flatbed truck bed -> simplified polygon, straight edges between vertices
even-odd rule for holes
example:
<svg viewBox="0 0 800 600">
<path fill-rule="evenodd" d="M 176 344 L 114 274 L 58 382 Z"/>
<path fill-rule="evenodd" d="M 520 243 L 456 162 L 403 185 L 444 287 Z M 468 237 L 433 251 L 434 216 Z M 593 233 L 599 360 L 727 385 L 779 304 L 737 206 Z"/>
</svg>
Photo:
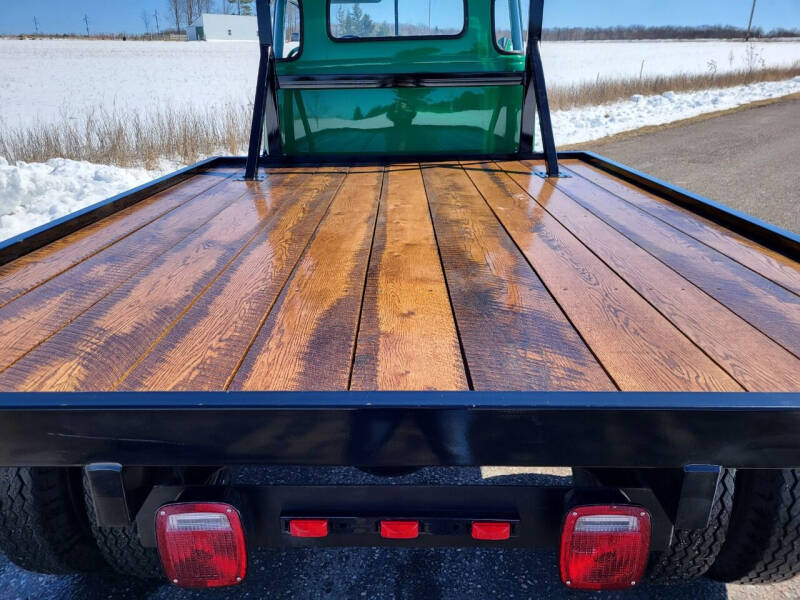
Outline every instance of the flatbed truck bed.
<svg viewBox="0 0 800 600">
<path fill-rule="evenodd" d="M 526 19 L 519 0 L 452 0 L 454 29 L 404 38 L 395 1 L 395 36 L 364 37 L 370 22 L 344 18 L 363 14 L 360 2 L 276 1 L 274 29 L 270 0 L 257 0 L 260 58 L 248 156 L 213 158 L 0 243 L 0 546 L 17 565 L 42 573 L 71 573 L 109 567 L 121 574 L 193 587 L 235 586 L 245 580 L 249 548 L 334 546 L 558 548 L 561 579 L 571 590 L 630 589 L 643 581 L 682 582 L 707 574 L 723 582 L 771 583 L 800 571 L 800 237 L 588 152 L 556 152 L 540 52 L 543 1 L 530 0 Z M 428 466 L 451 466 L 572 467 L 573 478 L 558 485 L 407 485 L 392 477 Z M 319 467 L 352 466 L 383 479 L 370 485 L 248 485 L 236 476 L 243 465 Z M 537 120 L 544 152 L 533 152 Z"/>
<path fill-rule="evenodd" d="M 263 182 L 245 182 L 236 166 L 208 167 L 167 189 L 0 267 L 0 387 L 3 391 L 444 390 L 797 392 L 800 380 L 800 264 L 665 199 L 577 158 L 561 163 L 568 177 L 550 181 L 535 175 L 544 166 L 538 161 L 446 161 L 266 167 Z"/>
</svg>

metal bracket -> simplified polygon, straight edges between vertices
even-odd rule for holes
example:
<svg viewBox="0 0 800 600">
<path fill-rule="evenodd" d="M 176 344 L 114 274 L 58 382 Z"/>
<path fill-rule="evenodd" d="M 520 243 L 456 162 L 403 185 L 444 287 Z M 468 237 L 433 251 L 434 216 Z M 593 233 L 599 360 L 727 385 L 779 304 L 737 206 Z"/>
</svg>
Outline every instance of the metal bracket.
<svg viewBox="0 0 800 600">
<path fill-rule="evenodd" d="M 572 175 L 562 172 L 552 175 L 548 174 L 546 171 L 542 171 L 536 170 L 533 174 L 543 179 L 554 178 L 571 178 Z"/>
<path fill-rule="evenodd" d="M 260 182 L 266 179 L 266 175 L 257 175 L 251 178 L 247 178 L 247 177 L 243 175 L 233 179 L 233 181 L 242 182 L 253 181 Z"/>
<path fill-rule="evenodd" d="M 686 465 L 683 470 L 683 479 L 675 522 L 675 527 L 679 529 L 702 529 L 708 526 L 717 492 L 722 475 L 722 467 L 717 465 Z"/>
<path fill-rule="evenodd" d="M 117 463 L 93 463 L 85 467 L 85 472 L 87 476 L 89 490 L 95 509 L 97 524 L 102 527 L 120 528 L 130 525 L 131 517 L 127 502 L 122 474 L 122 465 Z"/>
</svg>

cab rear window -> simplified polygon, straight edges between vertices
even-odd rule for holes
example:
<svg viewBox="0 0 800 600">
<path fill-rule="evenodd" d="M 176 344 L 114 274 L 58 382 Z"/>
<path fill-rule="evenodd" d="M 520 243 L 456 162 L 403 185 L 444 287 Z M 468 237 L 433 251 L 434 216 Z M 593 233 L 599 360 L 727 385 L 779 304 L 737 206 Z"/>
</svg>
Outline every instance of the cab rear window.
<svg viewBox="0 0 800 600">
<path fill-rule="evenodd" d="M 356 2 L 341 0 L 329 0 L 329 29 L 331 37 L 337 40 L 456 37 L 464 32 L 466 15 L 465 0 L 363 0 Z"/>
</svg>

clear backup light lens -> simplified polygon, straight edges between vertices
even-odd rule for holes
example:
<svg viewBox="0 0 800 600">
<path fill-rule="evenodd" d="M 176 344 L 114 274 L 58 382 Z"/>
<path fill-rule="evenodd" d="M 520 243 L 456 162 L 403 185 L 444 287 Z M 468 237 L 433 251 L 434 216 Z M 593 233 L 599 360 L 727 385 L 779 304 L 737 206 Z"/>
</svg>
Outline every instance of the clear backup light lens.
<svg viewBox="0 0 800 600">
<path fill-rule="evenodd" d="M 632 587 L 641 581 L 648 559 L 650 539 L 650 515 L 644 508 L 632 506 L 584 506 L 571 509 L 565 521 L 561 542 L 560 565 L 562 581 L 572 589 L 595 590 L 619 589 Z"/>
<path fill-rule="evenodd" d="M 246 572 L 246 550 L 243 529 L 238 511 L 230 505 L 221 503 L 186 503 L 165 505 L 158 510 L 156 521 L 156 530 L 159 551 L 166 575 L 177 586 L 192 588 L 204 588 L 234 585 L 242 581 Z"/>
</svg>

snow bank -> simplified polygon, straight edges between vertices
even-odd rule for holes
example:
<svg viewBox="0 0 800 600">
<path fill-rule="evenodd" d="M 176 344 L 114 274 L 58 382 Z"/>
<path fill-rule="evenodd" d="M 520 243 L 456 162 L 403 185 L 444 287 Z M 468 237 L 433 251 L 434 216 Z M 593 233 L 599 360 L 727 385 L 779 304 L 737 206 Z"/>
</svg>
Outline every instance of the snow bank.
<svg viewBox="0 0 800 600">
<path fill-rule="evenodd" d="M 764 82 L 729 88 L 680 93 L 669 92 L 656 96 L 635 95 L 630 100 L 612 104 L 558 111 L 552 114 L 554 133 L 558 146 L 585 142 L 644 127 L 664 124 L 708 113 L 732 108 L 753 102 L 800 92 L 800 76 L 791 80 L 778 82 Z"/>
<path fill-rule="evenodd" d="M 62 159 L 53 159 L 45 163 L 28 163 L 20 162 L 11 166 L 5 158 L 0 157 L 0 241 L 147 182 L 163 174 L 143 169 L 127 169 Z"/>
</svg>

